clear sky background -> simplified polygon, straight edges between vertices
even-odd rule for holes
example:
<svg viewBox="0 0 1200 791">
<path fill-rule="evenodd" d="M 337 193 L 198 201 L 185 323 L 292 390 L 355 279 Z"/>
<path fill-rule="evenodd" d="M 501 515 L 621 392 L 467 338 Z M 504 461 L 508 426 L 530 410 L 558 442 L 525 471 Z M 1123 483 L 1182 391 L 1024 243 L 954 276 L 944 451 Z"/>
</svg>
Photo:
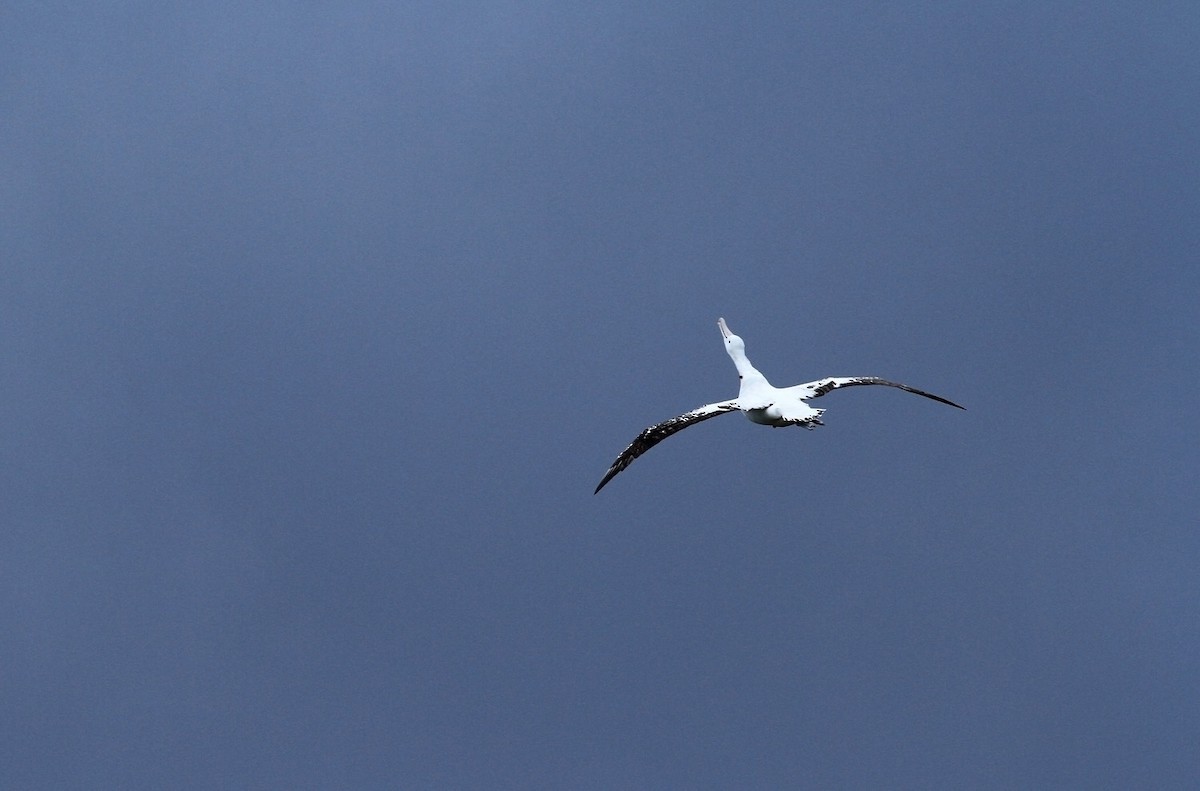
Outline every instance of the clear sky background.
<svg viewBox="0 0 1200 791">
<path fill-rule="evenodd" d="M 380 2 L 11 4 L 0 13 L 0 778 L 3 788 L 694 788 L 1195 788 L 1200 774 L 1200 373 L 1200 5 L 1190 1 L 1065 3 Z M 862 373 L 896 379 L 959 401 L 965 413 L 888 388 L 857 388 L 824 397 L 826 428 L 770 431 L 733 414 L 689 429 L 650 451 L 594 498 L 591 492 L 613 458 L 645 425 L 736 393 L 737 380 L 714 323 L 720 315 L 746 340 L 751 359 L 777 385 Z"/>
</svg>

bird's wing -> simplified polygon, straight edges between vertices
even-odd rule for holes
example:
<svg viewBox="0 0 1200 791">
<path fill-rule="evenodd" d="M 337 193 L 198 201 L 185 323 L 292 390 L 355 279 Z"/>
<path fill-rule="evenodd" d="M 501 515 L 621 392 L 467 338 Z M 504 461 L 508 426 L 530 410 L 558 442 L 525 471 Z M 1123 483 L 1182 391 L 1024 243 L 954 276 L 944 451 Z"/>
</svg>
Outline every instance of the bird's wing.
<svg viewBox="0 0 1200 791">
<path fill-rule="evenodd" d="M 804 400 L 818 398 L 833 390 L 846 387 L 868 385 L 880 385 L 898 388 L 910 393 L 916 394 L 961 409 L 966 409 L 958 404 L 945 398 L 914 388 L 910 386 L 876 377 L 830 377 L 792 387 L 786 388 L 787 392 L 794 393 Z"/>
<path fill-rule="evenodd" d="M 703 406 L 649 427 L 642 431 L 624 451 L 614 461 L 593 493 L 598 493 L 610 480 L 627 467 L 638 457 L 665 438 L 694 424 L 731 411 L 737 411 L 739 407 L 737 400 L 733 399 Z"/>
</svg>

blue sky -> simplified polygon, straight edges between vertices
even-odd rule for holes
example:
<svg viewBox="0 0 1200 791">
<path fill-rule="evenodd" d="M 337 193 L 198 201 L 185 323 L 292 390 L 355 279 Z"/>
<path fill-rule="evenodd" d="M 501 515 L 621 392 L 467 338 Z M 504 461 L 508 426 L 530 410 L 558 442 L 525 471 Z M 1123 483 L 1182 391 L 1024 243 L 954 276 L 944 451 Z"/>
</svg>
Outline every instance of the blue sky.
<svg viewBox="0 0 1200 791">
<path fill-rule="evenodd" d="M 0 573 L 7 601 L 0 624 L 0 782 L 10 788 L 1190 788 L 1200 774 L 1200 554 L 1197 419 L 1200 12 L 1193 3 L 733 4 L 388 3 L 116 4 L 88 7 L 46 2 L 0 13 L 0 419 Z M 593 498 L 608 463 L 645 425 L 736 393 L 737 379 L 714 324 L 720 315 L 745 339 L 751 359 L 778 386 L 834 375 L 883 375 L 954 399 L 966 413 L 882 387 L 829 394 L 823 429 L 770 431 L 732 415 L 694 427 L 654 448 Z"/>
</svg>

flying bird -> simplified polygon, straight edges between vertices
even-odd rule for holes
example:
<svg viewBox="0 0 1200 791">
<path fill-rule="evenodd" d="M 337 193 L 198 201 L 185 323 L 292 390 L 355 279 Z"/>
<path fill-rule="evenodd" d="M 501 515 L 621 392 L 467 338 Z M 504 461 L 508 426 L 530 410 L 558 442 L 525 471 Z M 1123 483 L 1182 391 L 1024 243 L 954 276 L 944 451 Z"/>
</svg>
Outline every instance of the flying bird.
<svg viewBox="0 0 1200 791">
<path fill-rule="evenodd" d="M 737 368 L 740 385 L 738 398 L 708 404 L 646 428 L 633 441 L 614 461 L 593 493 L 598 493 L 611 479 L 630 465 L 633 461 L 662 440 L 692 425 L 729 412 L 742 411 L 751 422 L 774 427 L 799 426 L 810 430 L 824 423 L 819 419 L 825 410 L 811 407 L 806 402 L 845 387 L 869 385 L 879 385 L 893 387 L 961 409 L 965 408 L 945 398 L 899 383 L 872 376 L 830 377 L 785 388 L 773 387 L 746 357 L 744 340 L 730 331 L 722 317 L 717 322 L 726 350 Z"/>
</svg>

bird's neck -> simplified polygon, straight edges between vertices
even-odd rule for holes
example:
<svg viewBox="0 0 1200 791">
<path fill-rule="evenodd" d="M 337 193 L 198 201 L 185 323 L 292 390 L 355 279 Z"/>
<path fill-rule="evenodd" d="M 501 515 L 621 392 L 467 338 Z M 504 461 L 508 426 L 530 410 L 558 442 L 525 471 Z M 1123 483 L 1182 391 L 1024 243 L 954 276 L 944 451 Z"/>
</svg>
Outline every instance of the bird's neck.
<svg viewBox="0 0 1200 791">
<path fill-rule="evenodd" d="M 744 395 L 763 388 L 771 387 L 764 375 L 755 368 L 744 354 L 731 354 L 739 375 L 740 387 L 740 394 Z"/>
</svg>

